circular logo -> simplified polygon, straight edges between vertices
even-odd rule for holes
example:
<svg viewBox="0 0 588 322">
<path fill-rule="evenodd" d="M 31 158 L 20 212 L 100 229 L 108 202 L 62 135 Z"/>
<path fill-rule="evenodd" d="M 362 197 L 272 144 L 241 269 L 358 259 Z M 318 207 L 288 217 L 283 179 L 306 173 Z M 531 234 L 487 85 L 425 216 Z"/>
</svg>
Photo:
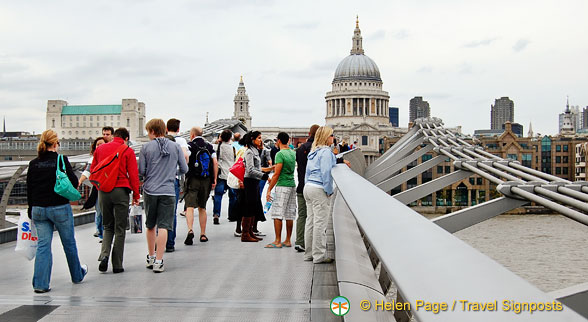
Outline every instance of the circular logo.
<svg viewBox="0 0 588 322">
<path fill-rule="evenodd" d="M 338 296 L 338 297 L 333 298 L 331 302 L 330 303 L 330 308 L 332 313 L 337 316 L 342 316 L 346 315 L 349 311 L 350 307 L 350 303 L 348 299 L 347 298 L 342 296 Z"/>
</svg>

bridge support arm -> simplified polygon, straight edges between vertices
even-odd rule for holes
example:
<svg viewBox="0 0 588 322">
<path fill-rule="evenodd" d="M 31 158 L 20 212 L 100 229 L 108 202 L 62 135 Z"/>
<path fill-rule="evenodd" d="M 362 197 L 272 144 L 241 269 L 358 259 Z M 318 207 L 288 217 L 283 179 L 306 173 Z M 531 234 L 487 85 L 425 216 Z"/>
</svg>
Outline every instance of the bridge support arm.
<svg viewBox="0 0 588 322">
<path fill-rule="evenodd" d="M 24 171 L 28 167 L 27 165 L 23 165 L 18 168 L 9 180 L 4 190 L 0 204 L 0 228 L 4 228 L 8 226 L 6 222 L 6 213 L 8 205 L 8 201 L 13 188 L 18 179 Z"/>
<path fill-rule="evenodd" d="M 388 173 L 387 168 L 391 166 L 413 152 L 416 148 L 422 145 L 424 141 L 424 137 L 418 137 L 413 140 L 407 142 L 405 146 L 400 149 L 393 154 L 390 155 L 376 167 L 366 169 L 365 176 L 366 178 L 370 178 L 382 173 Z M 382 158 L 381 156 L 378 160 Z"/>
<path fill-rule="evenodd" d="M 384 191 L 389 191 L 403 183 L 440 163 L 444 162 L 446 158 L 445 156 L 438 156 L 414 167 L 391 178 L 384 181 L 376 186 Z"/>
<path fill-rule="evenodd" d="M 397 153 L 395 152 L 403 147 L 407 142 L 412 140 L 416 137 L 420 135 L 418 133 L 420 128 L 416 127 L 412 127 L 404 136 L 391 147 L 381 157 L 377 159 L 371 164 L 367 167 L 366 172 L 370 172 L 376 168 L 380 168 L 380 164 L 384 161 L 389 157 Z"/>
<path fill-rule="evenodd" d="M 433 146 L 429 145 L 416 151 L 409 155 L 402 158 L 395 163 L 391 165 L 377 173 L 372 177 L 368 178 L 369 181 L 376 185 L 387 179 L 391 177 L 397 172 L 412 162 L 416 160 L 432 150 L 433 150 Z"/>
<path fill-rule="evenodd" d="M 472 174 L 471 172 L 462 170 L 458 170 L 428 182 L 404 191 L 393 196 L 396 199 L 400 201 L 405 204 L 408 204 L 432 193 L 440 190 L 456 182 L 458 182 L 471 176 Z"/>
<path fill-rule="evenodd" d="M 505 197 L 500 197 L 474 206 L 439 217 L 433 220 L 433 222 L 450 233 L 454 233 L 499 215 L 503 213 L 522 206 L 529 202 L 526 200 L 522 200 Z"/>
</svg>

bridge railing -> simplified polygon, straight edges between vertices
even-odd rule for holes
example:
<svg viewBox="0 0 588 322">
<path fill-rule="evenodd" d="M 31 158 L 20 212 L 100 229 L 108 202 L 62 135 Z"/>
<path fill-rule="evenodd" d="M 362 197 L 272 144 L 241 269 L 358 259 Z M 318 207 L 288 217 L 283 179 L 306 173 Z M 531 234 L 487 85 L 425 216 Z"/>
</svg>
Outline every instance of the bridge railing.
<svg viewBox="0 0 588 322">
<path fill-rule="evenodd" d="M 348 281 L 362 290 L 344 294 L 345 275 L 339 269 L 352 262 L 346 254 L 347 247 L 343 238 L 337 239 L 340 221 L 350 221 L 348 214 L 352 215 L 380 266 L 380 277 L 389 276 L 396 287 L 399 301 L 410 305 L 410 313 L 419 321 L 518 321 L 523 320 L 546 321 L 587 321 L 573 310 L 533 312 L 525 318 L 511 311 L 503 311 L 503 301 L 513 301 L 519 303 L 552 303 L 555 299 L 524 280 L 440 227 L 389 195 L 344 165 L 338 165 L 331 171 L 338 190 L 333 207 L 337 260 L 337 269 L 341 295 L 349 297 L 357 312 L 365 294 L 381 299 L 387 293 L 387 289 L 375 289 L 373 281 L 376 273 L 367 271 L 366 262 L 367 254 L 351 256 L 358 258 L 355 271 L 370 277 L 362 282 L 354 280 Z M 468 303 L 495 303 L 496 311 L 484 312 L 473 311 Z M 435 303 L 447 305 L 446 311 L 437 312 L 433 310 Z M 348 320 L 361 320 L 362 313 L 350 316 Z M 398 321 L 406 321 L 408 316 L 397 316 Z M 374 301 L 370 310 L 375 310 Z"/>
<path fill-rule="evenodd" d="M 558 300 L 577 312 L 566 309 L 572 320 L 584 320 L 576 312 L 588 319 L 588 310 L 584 304 L 588 301 L 588 284 L 582 285 L 546 294 L 450 234 L 484 221 L 532 201 L 556 211 L 586 225 L 588 218 L 585 214 L 588 186 L 584 183 L 572 183 L 557 177 L 524 167 L 517 162 L 502 159 L 466 142 L 462 138 L 443 128 L 441 119 L 418 119 L 416 125 L 387 152 L 367 167 L 360 149 L 347 152 L 344 158 L 351 161 L 353 167 L 337 166 L 332 172 L 337 188 L 333 209 L 338 275 L 340 291 L 351 292 L 352 302 L 357 304 L 362 298 L 381 298 L 396 286 L 397 302 L 412 304 L 411 310 L 395 312 L 396 321 L 408 321 L 413 313 L 419 321 L 440 320 L 462 321 L 509 320 L 521 317 L 511 312 L 493 312 L 480 316 L 461 309 L 466 303 L 458 301 L 482 302 L 497 301 L 498 310 L 502 310 L 501 300 L 538 303 Z M 502 197 L 440 217 L 431 221 L 421 216 L 405 205 L 466 178 L 476 173 L 497 185 Z M 392 196 L 385 192 L 448 159 L 453 160 L 456 171 Z M 455 299 L 458 309 L 435 316 L 414 306 L 417 300 L 453 304 Z M 409 169 L 407 165 L 429 152 L 438 154 L 433 158 Z M 557 311 L 557 318 L 551 312 L 533 316 L 535 320 L 567 319 Z M 350 257 L 347 251 L 350 247 L 348 236 L 354 236 L 355 241 L 358 234 L 362 236 L 364 245 L 355 242 Z M 366 257 L 371 263 L 372 271 L 366 270 Z M 356 320 L 350 312 L 346 320 Z M 380 288 L 374 288 L 374 280 L 379 282 Z M 385 321 L 390 316 L 378 316 Z"/>
<path fill-rule="evenodd" d="M 0 163 L 0 180 L 7 180 L 7 183 L 4 189 L 0 203 L 0 229 L 7 226 L 5 219 L 6 219 L 6 213 L 8 205 L 8 201 L 13 188 L 17 181 L 18 180 L 26 176 L 28 165 L 30 161 L 5 161 Z M 89 162 L 91 162 L 91 156 L 88 154 L 79 155 L 69 156 L 68 159 L 78 177 Z M 130 147 L 134 152 L 137 158 L 142 145 L 140 142 L 131 145 Z M 87 181 L 83 184 L 89 185 L 89 181 Z"/>
<path fill-rule="evenodd" d="M 10 161 L 6 162 L 0 162 L 0 180 L 7 179 L 7 183 L 4 188 L 2 196 L 0 200 L 0 229 L 7 227 L 6 214 L 8 206 L 8 202 L 13 189 L 17 181 L 18 180 L 26 175 L 29 161 Z M 91 158 L 87 155 L 82 155 L 80 156 L 73 156 L 68 158 L 74 169 L 78 173 L 80 173 Z"/>
</svg>

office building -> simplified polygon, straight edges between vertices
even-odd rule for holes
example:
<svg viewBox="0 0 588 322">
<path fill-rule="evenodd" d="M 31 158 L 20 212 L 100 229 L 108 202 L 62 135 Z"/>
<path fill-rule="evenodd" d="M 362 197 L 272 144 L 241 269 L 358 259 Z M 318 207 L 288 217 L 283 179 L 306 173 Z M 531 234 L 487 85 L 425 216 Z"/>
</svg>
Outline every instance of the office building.
<svg viewBox="0 0 588 322">
<path fill-rule="evenodd" d="M 389 107 L 389 118 L 390 124 L 394 127 L 398 127 L 399 125 L 399 108 L 397 107 Z"/>
<path fill-rule="evenodd" d="M 415 119 L 421 118 L 425 118 L 430 117 L 430 107 L 428 102 L 423 100 L 423 97 L 417 96 L 410 100 L 409 107 L 409 122 L 414 122 Z"/>
<path fill-rule="evenodd" d="M 514 122 L 514 102 L 507 97 L 502 97 L 498 99 L 495 99 L 495 103 L 491 107 L 491 129 L 502 129 L 502 125 L 508 121 L 512 123 Z"/>
</svg>

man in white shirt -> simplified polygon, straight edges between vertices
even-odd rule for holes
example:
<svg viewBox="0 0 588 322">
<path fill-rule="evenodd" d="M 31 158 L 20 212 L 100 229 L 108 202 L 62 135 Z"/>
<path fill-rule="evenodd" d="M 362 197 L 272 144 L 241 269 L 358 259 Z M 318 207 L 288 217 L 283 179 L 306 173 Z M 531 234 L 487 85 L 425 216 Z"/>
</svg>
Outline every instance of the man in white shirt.
<svg viewBox="0 0 588 322">
<path fill-rule="evenodd" d="M 173 118 L 168 120 L 166 125 L 167 129 L 167 134 L 174 138 L 175 142 L 180 146 L 183 152 L 186 161 L 187 163 L 190 155 L 187 142 L 183 137 L 179 136 L 180 120 Z M 175 180 L 175 196 L 176 198 L 173 225 L 173 230 L 168 231 L 168 236 L 166 246 L 166 252 L 171 252 L 175 251 L 175 242 L 177 223 L 177 205 L 179 200 L 180 186 L 180 174 L 178 173 Z"/>
<path fill-rule="evenodd" d="M 217 184 L 214 191 L 213 224 L 218 225 L 221 211 L 222 198 L 227 189 L 229 192 L 229 213 L 232 212 L 236 202 L 236 195 L 233 189 L 229 188 L 227 182 L 229 170 L 235 162 L 236 155 L 236 151 L 235 147 L 231 145 L 230 141 L 233 133 L 227 129 L 220 134 L 220 140 L 216 147 L 216 153 L 218 165 L 218 173 Z"/>
</svg>

